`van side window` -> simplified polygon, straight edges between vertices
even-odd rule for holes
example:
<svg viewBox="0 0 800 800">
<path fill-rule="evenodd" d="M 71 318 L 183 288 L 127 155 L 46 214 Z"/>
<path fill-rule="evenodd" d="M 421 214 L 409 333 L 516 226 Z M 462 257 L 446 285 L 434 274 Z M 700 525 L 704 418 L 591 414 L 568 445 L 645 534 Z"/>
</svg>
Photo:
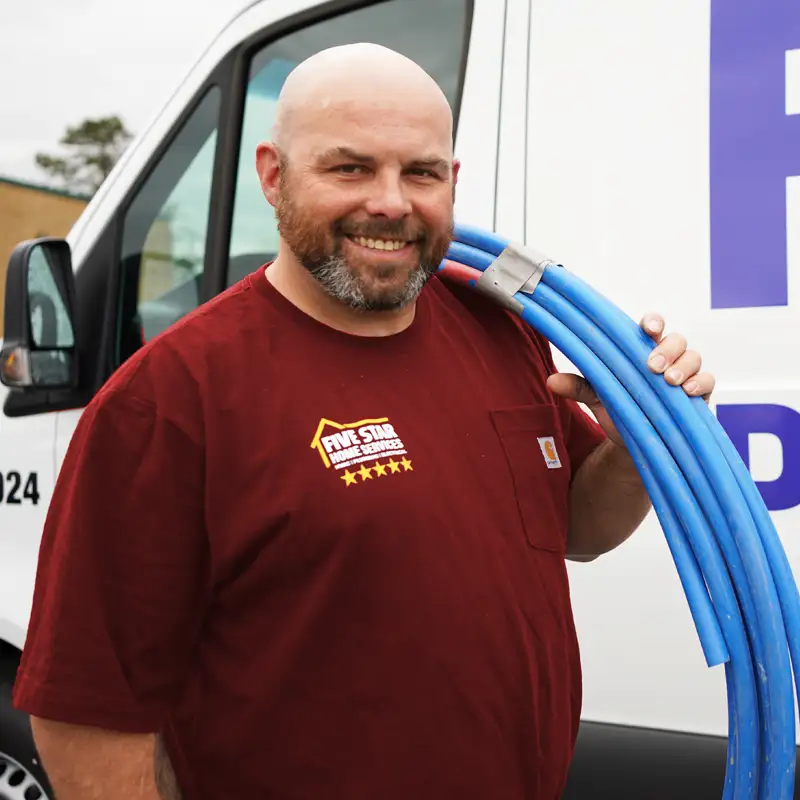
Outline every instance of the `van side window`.
<svg viewBox="0 0 800 800">
<path fill-rule="evenodd" d="M 465 47 L 470 0 L 389 0 L 313 24 L 270 43 L 255 55 L 251 61 L 245 102 L 233 212 L 227 281 L 228 287 L 276 256 L 278 241 L 278 234 L 273 210 L 264 198 L 255 168 L 255 150 L 258 143 L 269 139 L 275 115 L 275 103 L 288 73 L 299 63 L 316 52 L 332 46 L 368 41 L 389 47 L 415 60 L 438 82 L 454 109 L 457 105 Z"/>
<path fill-rule="evenodd" d="M 215 86 L 209 89 L 168 146 L 129 205 L 123 221 L 120 307 L 118 337 L 118 363 L 122 362 L 140 347 L 200 304 L 215 155 L 221 98 L 221 90 Z"/>
</svg>

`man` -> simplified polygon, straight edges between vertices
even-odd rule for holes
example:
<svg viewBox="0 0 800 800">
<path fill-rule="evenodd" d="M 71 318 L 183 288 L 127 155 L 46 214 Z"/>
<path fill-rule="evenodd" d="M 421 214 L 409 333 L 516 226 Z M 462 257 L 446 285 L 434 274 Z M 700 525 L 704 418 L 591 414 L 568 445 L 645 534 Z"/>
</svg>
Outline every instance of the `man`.
<svg viewBox="0 0 800 800">
<path fill-rule="evenodd" d="M 229 798 L 555 800 L 563 788 L 578 725 L 581 696 L 580 665 L 564 558 L 590 560 L 622 543 L 642 521 L 650 504 L 617 432 L 583 380 L 556 374 L 548 344 L 491 301 L 431 277 L 449 245 L 458 163 L 453 157 L 451 109 L 433 80 L 405 58 L 374 45 L 331 49 L 307 60 L 289 76 L 279 101 L 273 140 L 257 148 L 257 168 L 267 200 L 276 210 L 282 242 L 276 260 L 189 316 L 126 362 L 85 411 L 62 468 L 44 534 L 30 631 L 16 689 L 17 704 L 31 713 L 36 741 L 59 800 L 94 798 L 221 800 Z M 709 395 L 714 382 L 679 335 L 661 336 L 664 321 L 653 316 L 657 369 L 691 393 Z M 575 401 L 589 403 L 597 425 Z"/>
</svg>

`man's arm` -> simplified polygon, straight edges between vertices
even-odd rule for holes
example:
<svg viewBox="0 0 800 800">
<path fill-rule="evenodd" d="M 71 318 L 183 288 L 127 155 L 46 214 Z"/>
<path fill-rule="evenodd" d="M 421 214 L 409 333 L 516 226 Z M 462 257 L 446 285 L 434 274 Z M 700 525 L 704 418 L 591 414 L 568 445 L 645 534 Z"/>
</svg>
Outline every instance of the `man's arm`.
<svg viewBox="0 0 800 800">
<path fill-rule="evenodd" d="M 116 797 L 132 800 L 181 800 L 181 794 L 162 737 L 151 734 L 119 733 L 92 727 L 68 724 L 32 717 L 31 722 L 35 743 L 45 771 L 58 800 L 97 800 Z"/>
<path fill-rule="evenodd" d="M 591 410 L 607 437 L 579 466 L 573 480 L 570 499 L 571 518 L 567 540 L 567 558 L 578 561 L 590 561 L 622 544 L 639 526 L 651 508 L 651 502 L 623 440 L 596 394 L 583 376 L 553 373 L 548 379 L 548 386 L 555 393 L 587 406 Z M 709 400 L 715 386 L 715 378 L 711 373 L 701 372 L 702 360 L 700 354 L 688 349 L 685 337 L 674 332 L 662 337 L 665 322 L 659 314 L 648 314 L 640 321 L 640 327 L 656 343 L 648 358 L 648 366 L 655 374 L 662 374 L 669 384 L 682 387 L 687 395 Z"/>
<path fill-rule="evenodd" d="M 567 539 L 567 558 L 576 561 L 590 561 L 620 545 L 634 533 L 651 509 L 651 502 L 632 459 L 626 449 L 607 439 L 588 456 L 574 476 L 570 494 L 570 520 Z"/>
<path fill-rule="evenodd" d="M 42 538 L 30 626 L 14 688 L 14 706 L 30 714 L 35 742 L 59 800 L 119 797 L 134 800 L 176 800 L 169 792 L 171 769 L 165 768 L 164 749 L 153 733 L 161 730 L 191 674 L 191 663 L 208 601 L 209 549 L 204 520 L 203 447 L 199 437 L 167 415 L 169 404 L 142 400 L 117 388 L 100 396 L 83 412 L 57 480 Z"/>
</svg>

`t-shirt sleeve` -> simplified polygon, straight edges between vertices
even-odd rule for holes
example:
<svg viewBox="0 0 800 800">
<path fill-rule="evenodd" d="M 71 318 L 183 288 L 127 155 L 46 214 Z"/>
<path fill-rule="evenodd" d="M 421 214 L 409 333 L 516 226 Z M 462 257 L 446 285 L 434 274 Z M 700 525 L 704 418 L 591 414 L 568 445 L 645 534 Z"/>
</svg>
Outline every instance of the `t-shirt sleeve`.
<svg viewBox="0 0 800 800">
<path fill-rule="evenodd" d="M 15 688 L 15 706 L 39 717 L 130 732 L 158 730 L 186 679 L 206 604 L 208 551 L 204 525 L 202 447 L 195 438 L 161 413 L 155 404 L 119 391 L 102 393 L 83 412 L 62 465 L 44 528 L 30 624 Z"/>
</svg>

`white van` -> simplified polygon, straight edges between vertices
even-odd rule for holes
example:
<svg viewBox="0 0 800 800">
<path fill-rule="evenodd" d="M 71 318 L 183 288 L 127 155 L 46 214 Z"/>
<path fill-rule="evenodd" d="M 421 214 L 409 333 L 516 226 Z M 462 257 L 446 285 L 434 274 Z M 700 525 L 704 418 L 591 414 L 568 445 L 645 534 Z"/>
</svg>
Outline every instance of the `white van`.
<svg viewBox="0 0 800 800">
<path fill-rule="evenodd" d="M 113 371 L 143 342 L 272 257 L 277 239 L 273 216 L 262 195 L 254 167 L 254 146 L 268 136 L 281 83 L 296 63 L 327 46 L 366 40 L 382 43 L 414 58 L 438 80 L 456 112 L 456 152 L 463 164 L 457 196 L 457 219 L 527 243 L 555 257 L 635 318 L 656 309 L 699 350 L 718 379 L 714 410 L 747 463 L 769 507 L 793 567 L 800 568 L 800 359 L 791 352 L 800 335 L 800 7 L 795 0 L 339 0 L 257 0 L 220 32 L 149 127 L 140 133 L 65 240 L 19 247 L 9 268 L 3 370 L 5 385 L 0 423 L 0 799 L 49 797 L 24 716 L 10 709 L 10 689 L 29 618 L 40 535 L 58 470 L 83 407 Z M 593 563 L 569 565 L 585 675 L 584 719 L 567 798 L 719 798 L 725 770 L 727 712 L 724 670 L 707 668 L 662 530 L 653 514 L 626 545 Z M 29 266 L 29 285 L 22 286 L 23 262 Z"/>
</svg>

